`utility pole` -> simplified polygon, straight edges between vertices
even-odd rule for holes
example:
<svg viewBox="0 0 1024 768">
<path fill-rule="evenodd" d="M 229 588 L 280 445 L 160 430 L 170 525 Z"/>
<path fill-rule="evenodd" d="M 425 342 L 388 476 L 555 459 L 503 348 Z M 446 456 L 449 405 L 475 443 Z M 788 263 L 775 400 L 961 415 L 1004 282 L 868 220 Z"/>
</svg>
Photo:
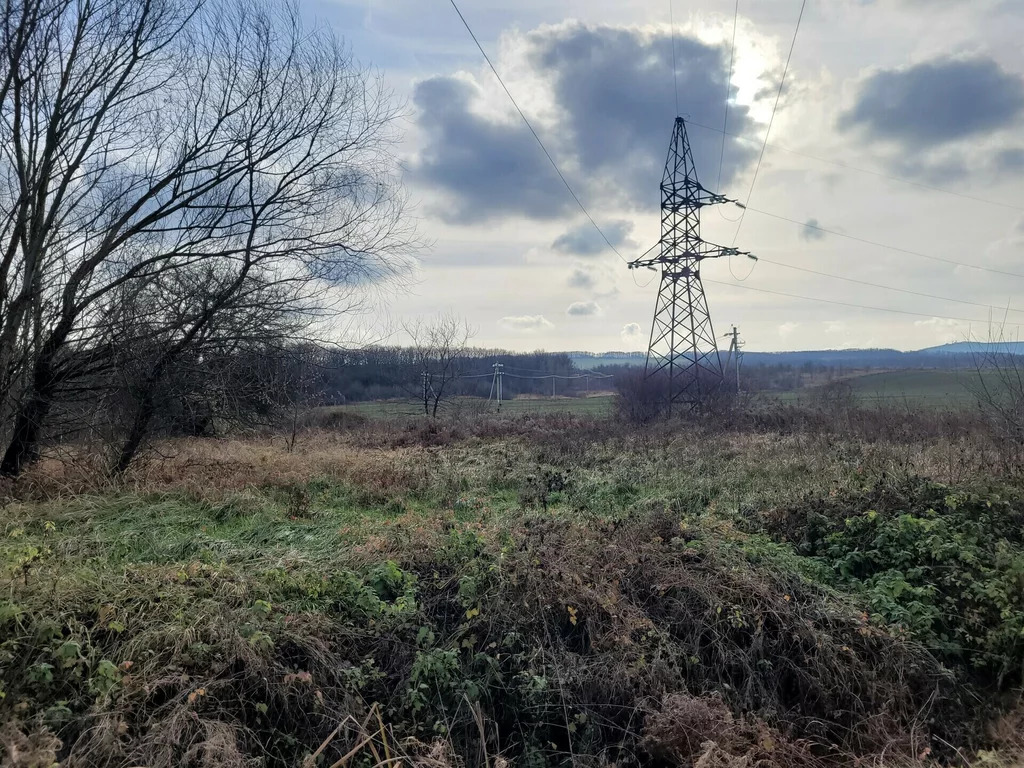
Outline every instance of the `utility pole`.
<svg viewBox="0 0 1024 768">
<path fill-rule="evenodd" d="M 699 212 L 704 206 L 735 201 L 708 190 L 699 183 L 683 118 L 677 116 L 661 184 L 662 199 L 661 208 L 662 232 L 658 255 L 633 261 L 629 265 L 630 269 L 644 267 L 661 270 L 661 281 L 656 303 L 645 368 L 645 377 L 667 376 L 666 408 L 669 416 L 675 403 L 691 410 L 700 406 L 706 393 L 723 378 L 722 365 L 700 276 L 700 264 L 705 259 L 736 255 L 753 256 L 734 247 L 719 246 L 703 240 L 700 235 Z"/>
<path fill-rule="evenodd" d="M 555 396 L 555 386 L 556 378 L 553 374 L 551 378 L 552 382 L 552 390 L 551 394 L 553 399 Z"/>
<path fill-rule="evenodd" d="M 492 365 L 494 372 L 494 377 L 492 381 L 492 389 L 496 389 L 497 395 L 497 409 L 500 413 L 502 398 L 502 390 L 503 364 L 496 362 Z"/>
<path fill-rule="evenodd" d="M 730 363 L 733 365 L 735 372 L 736 395 L 741 394 L 739 373 L 742 354 L 741 348 L 744 344 L 739 339 L 739 333 L 737 328 L 734 324 L 731 332 L 724 335 L 723 338 L 731 338 L 725 370 L 728 371 Z"/>
<path fill-rule="evenodd" d="M 428 373 L 425 369 L 421 374 L 422 392 L 422 402 L 423 400 L 425 414 L 429 414 L 428 385 Z"/>
</svg>

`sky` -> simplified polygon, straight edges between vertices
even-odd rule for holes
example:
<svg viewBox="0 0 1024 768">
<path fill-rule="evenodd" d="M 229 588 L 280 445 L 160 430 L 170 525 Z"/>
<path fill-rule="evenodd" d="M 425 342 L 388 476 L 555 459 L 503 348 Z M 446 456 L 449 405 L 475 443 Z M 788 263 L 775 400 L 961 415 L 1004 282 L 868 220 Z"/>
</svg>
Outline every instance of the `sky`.
<svg viewBox="0 0 1024 768">
<path fill-rule="evenodd" d="M 701 1 L 567 0 L 461 0 L 460 9 L 580 201 L 621 255 L 614 254 L 577 205 L 490 70 L 448 0 L 304 0 L 304 10 L 334 28 L 360 61 L 377 69 L 402 109 L 397 156 L 423 243 L 409 287 L 378 310 L 391 326 L 440 312 L 457 312 L 474 328 L 474 345 L 519 350 L 646 350 L 659 273 L 625 266 L 659 240 L 659 184 L 676 113 L 685 117 L 701 184 L 748 204 L 747 213 L 733 205 L 704 208 L 700 224 L 705 240 L 751 251 L 760 261 L 740 257 L 704 261 L 701 274 L 717 335 L 736 325 L 749 351 L 886 347 L 910 349 L 992 335 L 1020 336 L 1024 319 L 1024 2 L 1006 0 L 808 0 L 756 180 L 752 185 L 802 0 L 740 0 Z M 858 308 L 850 304 L 900 310 L 903 314 Z M 863 284 L 874 283 L 917 293 L 903 293 Z"/>
</svg>

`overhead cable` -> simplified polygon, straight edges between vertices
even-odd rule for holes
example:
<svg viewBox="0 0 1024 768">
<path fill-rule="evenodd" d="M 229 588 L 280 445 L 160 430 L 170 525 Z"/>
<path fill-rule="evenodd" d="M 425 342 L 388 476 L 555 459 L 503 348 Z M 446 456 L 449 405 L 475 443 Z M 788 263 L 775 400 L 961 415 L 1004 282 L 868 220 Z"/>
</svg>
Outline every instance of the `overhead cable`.
<svg viewBox="0 0 1024 768">
<path fill-rule="evenodd" d="M 817 297 L 812 297 L 750 286 L 746 285 L 702 278 L 704 282 L 785 297 L 849 307 L 861 309 L 923 317 L 931 319 L 940 319 L 979 324 L 988 324 L 993 321 L 973 318 L 965 318 L 918 312 L 891 308 L 879 307 Z M 1004 327 L 1024 327 L 1024 323 L 996 323 Z"/>
<path fill-rule="evenodd" d="M 987 267 L 976 264 L 962 262 L 872 240 L 830 229 L 824 227 L 755 208 L 750 207 L 746 209 L 758 214 L 785 221 L 823 233 L 840 237 L 881 248 L 953 265 L 992 273 L 1024 279 L 1024 273 L 1019 273 Z"/>
<path fill-rule="evenodd" d="M 449 1 L 478 49 L 512 104 L 540 147 L 561 181 L 577 205 L 584 214 L 607 245 L 619 258 L 628 263 L 627 259 L 620 253 L 605 234 L 579 198 L 560 169 L 553 157 L 546 147 L 532 124 L 518 104 L 456 3 L 455 0 Z"/>
<path fill-rule="evenodd" d="M 1016 309 L 1009 307 L 1002 308 L 990 304 L 921 292 L 829 273 L 773 260 L 765 257 L 758 257 L 758 261 L 776 266 L 871 287 L 913 295 L 921 297 L 975 306 L 991 310 L 1001 311 L 1024 312 L 1024 309 Z"/>
<path fill-rule="evenodd" d="M 771 115 L 765 134 L 764 140 L 746 198 L 744 203 L 749 203 L 760 169 L 783 90 L 806 4 L 806 0 L 802 0 L 801 6 L 786 62 L 782 75 Z M 736 242 L 745 217 L 745 210 L 741 216 L 733 237 L 732 246 Z"/>
<path fill-rule="evenodd" d="M 776 150 L 857 172 L 939 193 L 946 194 L 981 203 L 1024 212 L 1024 206 L 997 200 L 976 196 L 942 187 L 931 185 L 894 174 L 884 173 L 787 147 L 780 144 L 768 142 L 766 146 Z M 730 132 L 692 120 L 687 120 L 688 125 L 723 134 L 727 137 L 757 145 L 763 144 L 761 139 Z"/>
</svg>

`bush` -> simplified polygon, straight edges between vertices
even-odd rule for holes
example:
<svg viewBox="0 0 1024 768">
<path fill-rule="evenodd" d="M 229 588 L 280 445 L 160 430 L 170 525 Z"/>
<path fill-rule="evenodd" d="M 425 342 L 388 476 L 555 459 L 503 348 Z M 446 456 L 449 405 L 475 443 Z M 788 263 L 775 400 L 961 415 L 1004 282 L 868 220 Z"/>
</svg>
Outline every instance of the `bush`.
<svg viewBox="0 0 1024 768">
<path fill-rule="evenodd" d="M 896 485 L 884 483 L 863 495 L 812 500 L 788 512 L 779 523 L 785 536 L 797 539 L 799 552 L 816 557 L 833 569 L 838 581 L 864 591 L 874 613 L 885 622 L 898 626 L 949 661 L 966 665 L 988 682 L 1000 687 L 1021 682 L 1021 660 L 1024 656 L 1024 507 L 1019 500 L 1008 500 L 997 495 L 950 491 L 949 487 L 915 479 Z"/>
<path fill-rule="evenodd" d="M 631 424 L 646 424 L 658 418 L 665 409 L 667 402 L 667 378 L 658 376 L 648 378 L 643 370 L 632 369 L 616 375 L 615 386 L 616 392 L 614 410 L 617 418 Z"/>
</svg>

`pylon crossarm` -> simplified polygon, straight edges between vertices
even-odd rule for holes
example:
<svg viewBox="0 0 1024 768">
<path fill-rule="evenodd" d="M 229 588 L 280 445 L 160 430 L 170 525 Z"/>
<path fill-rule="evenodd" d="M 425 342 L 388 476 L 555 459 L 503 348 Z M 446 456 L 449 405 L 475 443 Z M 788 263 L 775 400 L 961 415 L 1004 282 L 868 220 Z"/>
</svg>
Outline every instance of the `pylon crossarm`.
<svg viewBox="0 0 1024 768">
<path fill-rule="evenodd" d="M 712 205 L 735 203 L 740 202 L 720 194 L 711 192 L 701 187 L 696 193 L 681 194 L 670 188 L 662 188 L 666 198 L 661 209 L 676 212 L 685 211 L 686 208 L 704 207 Z"/>
<path fill-rule="evenodd" d="M 696 186 L 701 194 L 702 192 L 705 197 L 701 197 L 702 205 L 716 204 L 739 203 L 736 199 L 729 198 L 720 193 L 713 192 L 704 187 L 700 182 L 696 182 Z"/>
<path fill-rule="evenodd" d="M 738 248 L 718 245 L 702 240 L 695 250 L 698 253 L 697 258 L 703 259 L 712 258 L 718 258 L 727 256 L 750 255 L 749 252 L 739 250 Z"/>
</svg>

